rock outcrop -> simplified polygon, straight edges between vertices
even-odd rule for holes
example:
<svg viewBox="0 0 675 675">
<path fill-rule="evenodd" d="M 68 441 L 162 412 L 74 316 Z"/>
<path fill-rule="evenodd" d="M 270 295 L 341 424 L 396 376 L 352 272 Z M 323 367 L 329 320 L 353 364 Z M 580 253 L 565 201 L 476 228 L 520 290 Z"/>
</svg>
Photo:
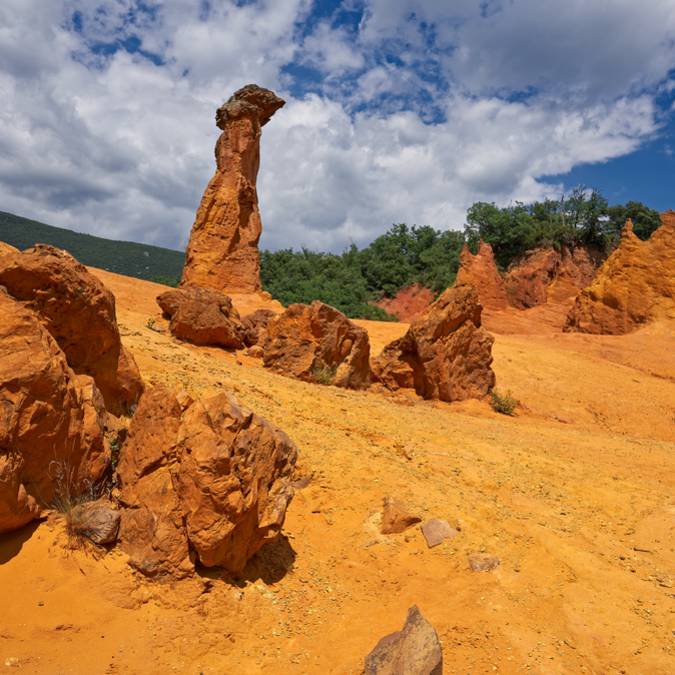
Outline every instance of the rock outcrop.
<svg viewBox="0 0 675 675">
<path fill-rule="evenodd" d="M 591 284 L 579 294 L 567 318 L 564 330 L 600 334 L 622 334 L 627 333 L 656 318 L 663 316 L 675 317 L 675 211 L 669 211 L 661 215 L 662 224 L 647 241 L 640 240 L 633 232 L 632 222 L 628 220 L 623 230 L 620 243 L 600 268 Z"/>
<path fill-rule="evenodd" d="M 394 297 L 383 297 L 374 304 L 379 307 L 402 322 L 409 322 L 413 320 L 423 313 L 432 304 L 435 295 L 433 291 L 418 283 L 400 289 Z"/>
<path fill-rule="evenodd" d="M 0 241 L 0 256 L 10 253 L 19 253 L 19 250 L 6 242 Z"/>
<path fill-rule="evenodd" d="M 408 611 L 407 618 L 402 630 L 388 635 L 381 639 L 365 660 L 364 675 L 442 675 L 443 669 L 442 649 L 437 633 L 433 627 L 422 615 L 417 606 L 412 606 Z"/>
<path fill-rule="evenodd" d="M 143 386 L 138 369 L 133 358 L 122 346 L 116 317 L 114 296 L 98 279 L 66 252 L 47 245 L 38 245 L 19 253 L 0 256 L 0 286 L 4 286 L 12 297 L 30 304 L 65 354 L 68 364 L 75 372 L 92 376 L 104 398 L 106 408 L 115 415 L 130 411 L 140 396 Z"/>
<path fill-rule="evenodd" d="M 270 322 L 276 318 L 277 313 L 268 309 L 259 309 L 241 319 L 244 331 L 244 342 L 247 347 L 251 347 L 264 344 L 267 333 L 267 328 Z"/>
<path fill-rule="evenodd" d="M 38 516 L 41 508 L 66 503 L 91 490 L 103 476 L 109 464 L 109 456 L 104 443 L 104 416 L 103 399 L 90 377 L 75 374 L 68 364 L 64 354 L 39 317 L 31 308 L 9 296 L 4 290 L 0 290 L 0 533 L 20 527 Z"/>
<path fill-rule="evenodd" d="M 257 415 L 238 406 L 225 393 L 203 400 L 193 400 L 184 393 L 177 394 L 161 386 L 144 393 L 130 428 L 129 437 L 122 450 L 118 470 L 122 511 L 120 545 L 129 555 L 133 566 L 148 576 L 167 575 L 178 577 L 190 574 L 196 561 L 205 566 L 221 566 L 234 573 L 240 572 L 253 554 L 267 541 L 277 535 L 283 524 L 287 506 L 292 496 L 291 476 L 297 457 L 296 448 L 284 433 Z"/>
<path fill-rule="evenodd" d="M 284 313 L 268 324 L 264 348 L 263 365 L 283 374 L 307 381 L 357 389 L 367 387 L 370 382 L 370 370 L 369 363 L 370 349 L 367 331 L 354 323 L 335 308 L 315 300 L 311 305 L 299 304 L 290 305 Z"/>
<path fill-rule="evenodd" d="M 558 251 L 550 247 L 532 249 L 522 259 L 511 265 L 505 277 L 504 283 L 510 304 L 519 309 L 525 309 L 551 302 L 563 302 L 571 299 L 591 281 L 597 267 L 596 261 L 585 247 L 564 248 Z"/>
<path fill-rule="evenodd" d="M 261 128 L 285 102 L 270 91 L 254 85 L 248 85 L 237 91 L 216 113 L 216 124 L 223 131 L 216 144 L 215 152 L 217 169 L 202 198 L 191 233 L 181 285 L 193 285 L 210 288 L 224 292 L 260 292 L 258 243 L 262 230 L 256 187 L 256 182 L 260 160 L 260 144 Z"/>
<path fill-rule="evenodd" d="M 456 279 L 456 285 L 471 285 L 476 289 L 480 302 L 484 309 L 497 310 L 505 309 L 509 305 L 503 279 L 496 265 L 491 245 L 481 240 L 476 255 L 472 254 L 467 245 L 465 244 L 460 254 L 460 265 Z"/>
<path fill-rule="evenodd" d="M 475 289 L 471 286 L 464 285 L 447 289 L 423 315 L 413 322 L 404 336 L 386 346 L 381 355 L 373 360 L 373 371 L 375 378 L 390 389 L 413 388 L 424 398 L 451 401 L 482 397 L 491 391 L 495 383 L 495 375 L 491 368 L 492 358 L 491 350 L 494 339 L 481 325 L 482 308 Z"/>
<path fill-rule="evenodd" d="M 179 339 L 198 345 L 219 346 L 228 349 L 241 349 L 244 344 L 244 330 L 238 313 L 228 296 L 218 291 L 194 286 L 186 286 L 181 288 L 164 292 L 157 297 L 157 301 L 165 316 L 170 317 L 170 329 L 172 334 Z"/>
</svg>

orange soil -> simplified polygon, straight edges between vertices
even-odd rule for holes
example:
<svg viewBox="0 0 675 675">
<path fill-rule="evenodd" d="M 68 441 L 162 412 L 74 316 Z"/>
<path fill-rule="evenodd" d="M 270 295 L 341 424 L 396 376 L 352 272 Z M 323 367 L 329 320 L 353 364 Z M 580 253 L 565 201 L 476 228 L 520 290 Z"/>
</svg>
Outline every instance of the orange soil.
<svg viewBox="0 0 675 675">
<path fill-rule="evenodd" d="M 170 337 L 153 299 L 164 287 L 95 270 L 116 295 L 124 342 L 133 352 L 146 380 L 184 386 L 196 392 L 227 391 L 286 430 L 299 446 L 302 473 L 313 478 L 290 505 L 284 537 L 262 551 L 250 565 L 245 579 L 234 584 L 212 570 L 190 581 L 156 585 L 133 574 L 118 551 L 96 558 L 89 550 L 69 549 L 62 523 L 56 520 L 0 538 L 0 665 L 15 658 L 18 673 L 359 673 L 364 657 L 382 635 L 401 627 L 408 607 L 415 602 L 437 630 L 444 646 L 445 673 L 671 673 L 675 671 L 675 459 L 675 325 L 658 323 L 631 335 L 615 338 L 561 333 L 542 311 L 486 316 L 487 327 L 495 332 L 494 365 L 500 390 L 511 390 L 523 404 L 516 418 L 498 416 L 485 401 L 454 404 L 423 401 L 409 393 L 355 392 L 303 383 L 270 373 L 247 356 L 181 344 Z M 383 496 L 396 495 L 424 517 L 443 517 L 462 528 L 458 538 L 428 550 L 418 528 L 399 535 L 381 536 L 376 525 Z M 405 331 L 404 324 L 358 322 L 368 328 L 375 351 Z M 501 565 L 494 572 L 469 572 L 466 554 L 483 550 L 501 557 Z M 255 296 L 234 298 L 242 314 L 270 302 Z"/>
</svg>

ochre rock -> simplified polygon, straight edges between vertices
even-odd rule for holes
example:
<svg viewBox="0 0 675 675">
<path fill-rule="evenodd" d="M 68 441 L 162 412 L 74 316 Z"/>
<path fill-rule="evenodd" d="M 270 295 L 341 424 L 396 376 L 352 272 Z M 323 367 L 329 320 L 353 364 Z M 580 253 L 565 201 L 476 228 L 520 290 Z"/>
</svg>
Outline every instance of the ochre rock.
<svg viewBox="0 0 675 675">
<path fill-rule="evenodd" d="M 423 315 L 413 322 L 404 336 L 386 346 L 381 355 L 373 360 L 373 372 L 376 378 L 389 388 L 412 387 L 424 398 L 451 401 L 483 397 L 494 387 L 495 375 L 491 368 L 492 358 L 491 350 L 494 339 L 481 325 L 482 308 L 475 289 L 471 286 L 463 285 L 447 289 Z"/>
<path fill-rule="evenodd" d="M 365 660 L 364 675 L 443 675 L 443 660 L 442 649 L 437 633 L 433 627 L 423 616 L 416 606 L 412 606 L 408 611 L 406 621 L 402 630 L 388 635 L 381 639 Z"/>
<path fill-rule="evenodd" d="M 5 242 L 0 241 L 0 256 L 10 253 L 19 253 L 19 249 L 18 249 L 11 245 Z"/>
<path fill-rule="evenodd" d="M 247 347 L 251 347 L 264 344 L 267 332 L 267 327 L 270 322 L 277 317 L 277 313 L 269 309 L 259 309 L 241 319 L 244 330 L 244 342 Z"/>
<path fill-rule="evenodd" d="M 353 323 L 343 314 L 334 308 L 319 301 L 314 301 L 311 305 L 291 304 L 284 313 L 268 324 L 264 348 L 263 365 L 281 373 L 307 381 L 357 389 L 367 387 L 370 382 L 369 356 L 370 349 L 367 331 Z"/>
<path fill-rule="evenodd" d="M 109 455 L 104 446 L 104 411 L 102 398 L 90 377 L 75 374 L 69 366 L 63 353 L 34 311 L 0 289 L 0 533 L 20 527 L 39 515 L 40 507 L 65 505 L 81 494 L 87 493 L 100 481 L 109 465 Z"/>
<path fill-rule="evenodd" d="M 198 345 L 220 346 L 228 349 L 238 349 L 243 347 L 244 330 L 238 313 L 229 297 L 218 291 L 194 286 L 185 286 L 181 288 L 168 291 L 158 296 L 157 301 L 165 315 L 170 318 L 170 330 L 175 337 Z"/>
<path fill-rule="evenodd" d="M 560 252 L 551 247 L 538 248 L 527 252 L 523 258 L 511 265 L 506 275 L 504 283 L 510 304 L 519 309 L 525 309 L 551 302 L 563 302 L 571 299 L 591 281 L 597 267 L 596 259 L 587 248 L 579 246 L 570 248 L 564 246 Z"/>
<path fill-rule="evenodd" d="M 258 244 L 262 229 L 256 188 L 256 183 L 260 160 L 260 144 L 261 128 L 285 102 L 270 91 L 254 85 L 248 85 L 237 91 L 216 113 L 216 123 L 223 131 L 216 144 L 215 152 L 217 169 L 202 198 L 191 233 L 181 285 L 196 285 L 226 292 L 254 292 L 261 291 Z"/>
<path fill-rule="evenodd" d="M 110 503 L 103 499 L 77 504 L 70 512 L 69 521 L 69 527 L 75 535 L 88 538 L 97 545 L 110 545 L 116 541 L 119 529 L 120 519 L 120 514 L 118 510 L 114 509 Z"/>
<path fill-rule="evenodd" d="M 456 285 L 472 285 L 476 290 L 481 304 L 485 309 L 498 310 L 504 309 L 509 305 L 503 279 L 496 265 L 491 245 L 481 240 L 476 255 L 473 255 L 465 243 L 460 254 L 460 265 L 456 279 Z"/>
<path fill-rule="evenodd" d="M 402 322 L 409 322 L 413 320 L 423 313 L 431 304 L 434 300 L 434 292 L 421 284 L 416 283 L 399 290 L 394 297 L 383 297 L 374 304 L 384 310 Z"/>
<path fill-rule="evenodd" d="M 383 501 L 382 519 L 380 529 L 381 534 L 394 534 L 403 532 L 417 523 L 421 522 L 421 518 L 417 515 L 411 514 L 406 505 L 398 499 L 387 497 Z"/>
<path fill-rule="evenodd" d="M 159 386 L 144 394 L 132 422 L 128 440 L 122 450 L 118 470 L 120 501 L 123 506 L 120 540 L 123 550 L 129 553 L 131 564 L 146 574 L 183 576 L 192 572 L 193 558 L 206 566 L 221 566 L 237 574 L 261 546 L 280 532 L 292 494 L 291 477 L 298 451 L 285 434 L 262 418 L 240 407 L 224 393 L 204 400 L 193 400 L 185 394 L 176 394 Z"/>
<path fill-rule="evenodd" d="M 568 316 L 564 330 L 600 334 L 624 334 L 658 317 L 675 317 L 675 212 L 669 211 L 661 215 L 662 224 L 647 241 L 641 241 L 633 232 L 633 226 L 630 220 L 626 222 L 619 245 L 600 268 L 591 284 L 579 294 Z"/>
<path fill-rule="evenodd" d="M 65 354 L 69 365 L 75 372 L 92 376 L 104 398 L 107 409 L 114 414 L 126 413 L 133 407 L 142 392 L 143 386 L 138 369 L 132 356 L 122 347 L 116 317 L 114 296 L 98 279 L 66 252 L 50 246 L 40 244 L 17 254 L 0 256 L 0 285 L 5 287 L 10 295 L 18 300 L 28 301 Z"/>
</svg>

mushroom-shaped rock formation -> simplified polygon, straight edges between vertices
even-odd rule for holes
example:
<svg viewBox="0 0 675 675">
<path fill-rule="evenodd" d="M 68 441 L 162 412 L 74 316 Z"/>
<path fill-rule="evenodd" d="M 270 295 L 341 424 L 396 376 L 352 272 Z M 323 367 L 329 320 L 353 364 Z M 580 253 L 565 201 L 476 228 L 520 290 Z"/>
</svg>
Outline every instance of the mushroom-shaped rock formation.
<svg viewBox="0 0 675 675">
<path fill-rule="evenodd" d="M 472 254 L 467 245 L 465 244 L 460 254 L 460 265 L 456 279 L 456 286 L 468 284 L 476 289 L 480 302 L 485 309 L 498 310 L 504 309 L 509 305 L 503 281 L 496 265 L 491 245 L 481 240 L 476 256 Z"/>
<path fill-rule="evenodd" d="M 306 381 L 357 389 L 367 387 L 370 382 L 370 369 L 369 365 L 370 347 L 367 331 L 355 324 L 337 309 L 315 300 L 311 305 L 291 304 L 284 313 L 268 324 L 262 364 L 276 371 Z"/>
<path fill-rule="evenodd" d="M 243 345 L 244 330 L 238 313 L 229 297 L 217 291 L 192 286 L 185 287 L 168 291 L 158 296 L 157 301 L 164 314 L 170 318 L 170 330 L 175 337 L 193 344 L 219 346 L 229 349 L 240 349 Z"/>
<path fill-rule="evenodd" d="M 39 244 L 22 252 L 0 256 L 0 285 L 5 287 L 12 297 L 30 304 L 65 354 L 69 366 L 77 373 L 90 375 L 103 395 L 107 409 L 114 414 L 126 413 L 135 405 L 144 387 L 134 359 L 122 346 L 116 316 L 114 296 L 102 283 L 68 253 L 51 246 Z"/>
<path fill-rule="evenodd" d="M 591 284 L 579 294 L 568 316 L 564 330 L 600 334 L 625 334 L 653 319 L 661 317 L 675 318 L 675 212 L 671 210 L 661 215 L 662 224 L 647 241 L 642 241 L 634 234 L 632 221 L 628 220 L 624 227 L 620 243 L 600 268 Z"/>
<path fill-rule="evenodd" d="M 149 576 L 168 575 L 179 577 L 190 574 L 197 560 L 205 566 L 221 566 L 237 574 L 261 546 L 280 532 L 292 494 L 291 477 L 297 458 L 296 447 L 283 432 L 255 414 L 240 407 L 224 393 L 204 400 L 193 400 L 184 393 L 177 394 L 163 387 L 155 387 L 144 394 L 131 424 L 128 440 L 122 448 L 118 470 L 122 511 L 119 539 L 121 547 L 129 554 L 132 566 Z"/>
<path fill-rule="evenodd" d="M 0 290 L 0 533 L 20 527 L 38 516 L 41 508 L 66 503 L 89 491 L 103 476 L 109 464 L 109 453 L 105 450 L 103 433 L 105 412 L 102 398 L 90 377 L 75 374 L 69 366 L 63 353 L 38 316 L 25 304 L 10 297 L 4 290 Z"/>
<path fill-rule="evenodd" d="M 381 354 L 373 362 L 374 377 L 390 389 L 413 388 L 424 398 L 451 401 L 484 397 L 495 385 L 495 375 L 491 368 L 493 338 L 481 325 L 482 308 L 476 291 L 472 286 L 464 285 L 447 289 L 423 315 L 413 322 L 405 335 L 386 346 Z"/>
<path fill-rule="evenodd" d="M 215 152 L 217 169 L 203 195 L 191 233 L 181 285 L 195 285 L 226 292 L 256 292 L 261 290 L 258 244 L 262 228 L 258 205 L 256 182 L 260 161 L 260 144 L 261 128 L 285 102 L 269 90 L 253 85 L 247 85 L 236 92 L 216 113 L 216 123 L 223 131 L 216 144 Z"/>
</svg>

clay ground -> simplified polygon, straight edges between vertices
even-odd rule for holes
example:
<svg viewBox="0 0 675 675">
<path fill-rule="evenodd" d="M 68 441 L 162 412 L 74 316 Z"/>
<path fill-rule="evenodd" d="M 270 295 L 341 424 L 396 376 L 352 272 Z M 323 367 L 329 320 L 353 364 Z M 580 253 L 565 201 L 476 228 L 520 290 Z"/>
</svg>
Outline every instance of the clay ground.
<svg viewBox="0 0 675 675">
<path fill-rule="evenodd" d="M 557 314 L 544 310 L 488 316 L 486 324 L 496 335 L 494 355 L 499 390 L 510 390 L 523 404 L 516 418 L 496 415 L 485 401 L 450 404 L 423 401 L 412 395 L 349 391 L 301 383 L 265 371 L 258 361 L 214 349 L 191 347 L 147 326 L 167 330 L 153 299 L 163 287 L 96 271 L 116 295 L 124 343 L 131 348 L 147 382 L 165 382 L 208 394 L 222 388 L 287 431 L 300 448 L 300 474 L 312 478 L 290 504 L 284 537 L 261 552 L 238 583 L 210 571 L 189 582 L 157 585 L 140 579 L 126 565 L 121 552 L 98 557 L 83 549 L 70 550 L 61 523 L 49 522 L 0 539 L 0 668 L 35 673 L 359 673 L 365 656 L 381 636 L 402 626 L 408 606 L 415 602 L 438 631 L 443 644 L 446 673 L 675 673 L 675 326 L 659 323 L 625 338 L 564 335 L 555 328 Z M 418 529 L 386 537 L 378 534 L 378 512 L 384 495 L 397 496 L 424 517 L 442 517 L 461 528 L 458 538 L 428 550 Z M 405 325 L 361 322 L 370 331 L 374 352 L 405 330 Z M 502 564 L 493 572 L 475 573 L 468 570 L 467 554 L 479 550 L 499 556 Z M 243 314 L 264 303 L 259 298 L 234 298 Z"/>
</svg>

